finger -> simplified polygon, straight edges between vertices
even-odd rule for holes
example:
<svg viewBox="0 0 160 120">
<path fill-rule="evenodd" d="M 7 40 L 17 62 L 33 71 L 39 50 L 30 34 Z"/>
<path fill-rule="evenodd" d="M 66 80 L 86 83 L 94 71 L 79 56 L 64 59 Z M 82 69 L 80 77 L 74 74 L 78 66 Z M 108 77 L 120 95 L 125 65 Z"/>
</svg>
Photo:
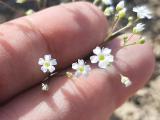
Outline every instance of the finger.
<svg viewBox="0 0 160 120">
<path fill-rule="evenodd" d="M 6 23 L 0 26 L 1 33 L 0 38 L 0 64 L 2 69 L 0 69 L 0 102 L 1 102 L 9 98 L 19 92 L 39 82 L 44 78 L 44 74 L 40 70 L 40 66 L 38 66 L 38 59 L 46 54 L 52 54 L 57 60 L 59 69 L 63 68 L 71 64 L 75 60 L 84 56 L 92 49 L 103 40 L 106 30 L 106 22 L 105 18 L 101 12 L 94 6 L 89 3 L 83 2 L 79 2 L 77 3 L 67 4 L 49 8 L 32 15 L 32 16 L 23 17 Z"/>
<path fill-rule="evenodd" d="M 154 57 L 150 45 L 147 43 L 143 45 L 137 45 L 121 49 L 115 48 L 114 49 L 116 59 L 114 68 L 108 71 L 100 69 L 96 69 L 92 70 L 88 78 L 84 79 L 83 78 L 73 82 L 73 81 L 69 80 L 65 77 L 60 77 L 52 81 L 49 92 L 45 93 L 41 92 L 39 87 L 34 89 L 17 98 L 3 108 L 3 113 L 1 110 L 1 116 L 4 113 L 8 113 L 8 115 L 14 120 L 21 118 L 21 119 L 26 120 L 30 119 L 39 120 L 49 119 L 58 120 L 98 120 L 96 119 L 106 120 L 113 111 L 138 89 L 142 87 L 147 81 L 150 77 L 153 71 L 154 67 Z M 119 73 L 124 74 L 129 77 L 132 81 L 132 86 L 126 88 L 122 85 L 120 81 L 120 77 Z M 113 48 L 115 45 L 119 47 L 117 39 L 110 44 Z M 13 114 L 13 109 L 16 114 L 15 116 L 10 114 Z"/>
</svg>

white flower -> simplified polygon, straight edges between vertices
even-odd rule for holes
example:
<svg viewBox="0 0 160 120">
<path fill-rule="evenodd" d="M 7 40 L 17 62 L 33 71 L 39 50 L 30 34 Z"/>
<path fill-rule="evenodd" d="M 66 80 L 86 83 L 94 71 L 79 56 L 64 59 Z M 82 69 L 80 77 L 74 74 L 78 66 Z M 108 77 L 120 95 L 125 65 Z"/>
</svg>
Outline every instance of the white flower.
<svg viewBox="0 0 160 120">
<path fill-rule="evenodd" d="M 91 67 L 90 66 L 85 64 L 84 60 L 82 60 L 78 59 L 78 62 L 72 64 L 72 67 L 75 71 L 76 69 L 75 76 L 78 77 L 82 75 L 83 76 L 87 76 L 91 70 Z"/>
<path fill-rule="evenodd" d="M 51 73 L 55 71 L 55 67 L 53 66 L 57 65 L 57 63 L 56 59 L 52 59 L 51 56 L 52 55 L 44 55 L 44 58 L 39 58 L 38 64 L 41 65 L 41 69 L 44 73 L 49 72 Z"/>
<path fill-rule="evenodd" d="M 128 77 L 121 75 L 121 83 L 125 85 L 125 87 L 129 87 L 132 83 L 132 81 L 130 81 L 130 79 Z"/>
<path fill-rule="evenodd" d="M 118 11 L 122 10 L 125 6 L 125 2 L 123 1 L 121 1 L 117 4 L 116 9 Z"/>
<path fill-rule="evenodd" d="M 42 83 L 42 89 L 41 87 L 42 91 L 48 91 L 49 90 L 49 86 L 46 84 Z"/>
<path fill-rule="evenodd" d="M 148 8 L 147 6 L 138 6 L 133 8 L 133 12 L 136 12 L 137 13 L 137 17 L 141 19 L 146 18 L 151 19 L 152 17 L 152 13 Z"/>
<path fill-rule="evenodd" d="M 113 1 L 111 0 L 102 0 L 103 3 L 107 5 L 112 5 Z"/>
<path fill-rule="evenodd" d="M 112 61 L 113 63 L 113 56 L 111 54 L 111 49 L 106 48 L 102 48 L 102 50 L 100 47 L 96 47 L 93 51 L 94 54 L 96 54 L 90 57 L 91 63 L 98 63 L 98 65 L 100 68 L 107 69 L 108 66 L 111 65 Z"/>
<path fill-rule="evenodd" d="M 114 12 L 114 7 L 112 6 L 108 7 L 107 7 L 104 12 L 105 15 L 108 16 L 112 15 Z"/>
<path fill-rule="evenodd" d="M 133 28 L 133 33 L 138 34 L 142 32 L 145 28 L 145 26 L 144 28 L 145 24 L 139 23 Z"/>
</svg>

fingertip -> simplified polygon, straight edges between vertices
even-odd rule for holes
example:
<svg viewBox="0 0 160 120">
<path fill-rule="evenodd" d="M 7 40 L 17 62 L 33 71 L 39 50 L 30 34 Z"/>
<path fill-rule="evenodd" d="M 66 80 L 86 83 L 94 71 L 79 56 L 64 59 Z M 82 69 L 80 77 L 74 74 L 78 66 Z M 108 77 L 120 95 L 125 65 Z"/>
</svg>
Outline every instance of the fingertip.
<svg viewBox="0 0 160 120">
<path fill-rule="evenodd" d="M 32 22 L 36 28 L 39 28 L 39 30 L 43 35 L 46 40 L 47 38 L 47 43 L 49 46 L 49 50 L 54 53 L 60 63 L 62 63 L 62 57 L 62 56 L 57 55 L 57 51 L 59 52 L 58 54 L 63 54 L 65 50 L 66 54 L 63 57 L 68 58 L 70 59 L 66 59 L 65 63 L 69 63 L 69 61 L 73 61 L 73 59 L 71 60 L 72 56 L 75 56 L 78 60 L 79 56 L 83 56 L 90 52 L 93 48 L 101 43 L 105 37 L 107 32 L 107 22 L 105 17 L 101 11 L 95 6 L 88 2 L 74 2 L 76 3 L 63 4 L 59 6 L 49 8 L 31 16 Z M 72 49 L 74 49 L 74 51 L 70 52 L 70 47 L 72 44 Z M 81 47 L 77 48 L 77 45 L 83 45 L 83 50 Z M 52 48 L 52 44 L 58 44 L 53 46 Z M 44 17 L 46 21 L 48 22 L 44 22 Z M 60 65 L 64 66 L 64 63 Z M 58 50 L 61 49 L 61 51 Z"/>
<path fill-rule="evenodd" d="M 4 57 L 0 60 L 3 64 L 3 68 L 0 72 L 0 74 L 3 74 L 2 80 L 5 86 L 1 90 L 0 95 L 1 93 L 0 101 L 3 101 L 9 98 L 23 90 L 43 80 L 45 76 L 42 73 L 37 63 L 38 59 L 46 54 L 52 54 L 53 58 L 57 59 L 58 65 L 57 69 L 62 69 L 68 66 L 77 59 L 82 58 L 88 54 L 95 47 L 101 43 L 106 35 L 107 27 L 107 22 L 103 14 L 100 10 L 90 3 L 86 2 L 77 2 L 48 8 L 29 16 L 24 17 L 13 20 L 8 22 L 1 25 L 1 30 L 5 44 L 2 44 L 2 48 L 4 49 L 4 54 L 7 55 L 9 54 L 9 57 Z M 3 58 L 6 63 L 3 63 Z M 10 66 L 13 66 L 11 71 Z M 14 81 L 17 80 L 16 84 Z M 11 85 L 9 87 L 6 85 Z"/>
</svg>

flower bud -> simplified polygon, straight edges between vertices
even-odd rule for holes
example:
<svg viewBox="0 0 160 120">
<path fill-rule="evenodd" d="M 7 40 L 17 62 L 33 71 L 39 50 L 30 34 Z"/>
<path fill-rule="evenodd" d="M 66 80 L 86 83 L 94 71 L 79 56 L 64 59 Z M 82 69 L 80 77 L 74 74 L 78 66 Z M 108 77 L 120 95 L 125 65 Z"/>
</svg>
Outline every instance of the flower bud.
<svg viewBox="0 0 160 120">
<path fill-rule="evenodd" d="M 104 15 L 109 16 L 111 16 L 114 12 L 114 7 L 110 6 L 111 7 L 107 7 L 104 12 Z"/>
<path fill-rule="evenodd" d="M 129 16 L 128 19 L 129 22 L 133 22 L 133 17 L 131 16 Z"/>
<path fill-rule="evenodd" d="M 27 10 L 25 13 L 26 15 L 30 15 L 34 13 L 35 11 L 31 9 Z"/>
<path fill-rule="evenodd" d="M 41 87 L 42 91 L 48 91 L 49 89 L 49 88 L 48 84 L 42 83 L 42 89 Z"/>
<path fill-rule="evenodd" d="M 140 34 L 145 28 L 145 26 L 144 28 L 145 24 L 139 23 L 132 29 L 134 30 L 132 30 L 134 34 Z"/>
<path fill-rule="evenodd" d="M 121 77 L 121 83 L 124 84 L 125 87 L 128 87 L 132 85 L 132 81 L 126 76 L 120 75 Z"/>
<path fill-rule="evenodd" d="M 121 1 L 117 4 L 116 9 L 118 11 L 122 10 L 125 6 L 125 2 L 123 1 Z"/>
<path fill-rule="evenodd" d="M 140 44 L 144 44 L 145 42 L 145 38 L 143 37 L 140 39 L 139 39 L 137 43 Z"/>
<path fill-rule="evenodd" d="M 120 19 L 124 18 L 126 15 L 126 8 L 124 8 L 118 12 L 118 15 Z"/>
<path fill-rule="evenodd" d="M 73 76 L 74 75 L 70 72 L 66 72 L 66 76 L 69 78 L 72 78 Z"/>
</svg>

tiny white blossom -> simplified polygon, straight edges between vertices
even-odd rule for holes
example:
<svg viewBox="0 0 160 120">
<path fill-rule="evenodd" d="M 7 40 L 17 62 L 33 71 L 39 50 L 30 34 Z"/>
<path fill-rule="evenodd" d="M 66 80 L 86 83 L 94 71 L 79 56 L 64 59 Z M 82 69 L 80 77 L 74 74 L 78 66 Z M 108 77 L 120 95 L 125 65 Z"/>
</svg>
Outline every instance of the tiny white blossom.
<svg viewBox="0 0 160 120">
<path fill-rule="evenodd" d="M 102 0 L 102 2 L 106 5 L 112 5 L 113 1 L 111 0 Z"/>
<path fill-rule="evenodd" d="M 42 83 L 42 89 L 41 87 L 42 91 L 48 91 L 49 89 L 49 88 L 48 84 Z"/>
<path fill-rule="evenodd" d="M 133 33 L 138 34 L 142 32 L 145 28 L 145 24 L 139 23 L 133 28 Z"/>
<path fill-rule="evenodd" d="M 141 19 L 146 18 L 151 19 L 152 17 L 152 13 L 148 8 L 148 7 L 144 5 L 145 6 L 138 6 L 133 8 L 133 12 L 136 12 L 137 13 L 137 17 Z"/>
<path fill-rule="evenodd" d="M 82 75 L 83 76 L 87 76 L 91 70 L 91 69 L 90 65 L 86 65 L 84 61 L 85 60 L 79 59 L 77 60 L 79 61 L 72 64 L 72 69 L 76 70 L 75 75 L 77 77 L 78 77 Z"/>
<path fill-rule="evenodd" d="M 117 4 L 116 9 L 118 11 L 122 10 L 125 6 L 125 2 L 123 1 L 121 1 Z"/>
<path fill-rule="evenodd" d="M 128 77 L 121 75 L 121 83 L 124 84 L 125 87 L 128 87 L 132 85 L 132 82 Z"/>
<path fill-rule="evenodd" d="M 107 48 L 103 48 L 101 49 L 100 47 L 96 47 L 93 51 L 94 54 L 96 54 L 90 57 L 91 63 L 98 63 L 98 65 L 100 68 L 107 69 L 108 66 L 110 66 L 114 59 L 112 58 L 114 58 L 111 54 L 111 49 Z"/>
<path fill-rule="evenodd" d="M 52 59 L 51 56 L 52 55 L 44 55 L 44 58 L 39 58 L 38 64 L 41 65 L 41 70 L 45 73 L 50 72 L 51 73 L 55 71 L 55 67 L 53 66 L 57 65 L 57 63 L 56 59 Z"/>
<path fill-rule="evenodd" d="M 113 6 L 109 6 L 111 7 L 107 7 L 104 11 L 104 14 L 107 16 L 111 16 L 114 12 L 114 7 Z"/>
</svg>

